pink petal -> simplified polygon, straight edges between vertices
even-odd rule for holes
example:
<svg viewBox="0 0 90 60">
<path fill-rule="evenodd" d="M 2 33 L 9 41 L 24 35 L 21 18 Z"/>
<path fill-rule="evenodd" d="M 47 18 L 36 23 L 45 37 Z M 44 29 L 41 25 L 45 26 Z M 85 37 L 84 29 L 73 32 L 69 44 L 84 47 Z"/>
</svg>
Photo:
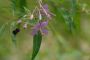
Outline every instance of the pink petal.
<svg viewBox="0 0 90 60">
<path fill-rule="evenodd" d="M 42 32 L 45 36 L 46 35 L 48 34 L 48 30 L 44 29 L 43 28 Z"/>
</svg>

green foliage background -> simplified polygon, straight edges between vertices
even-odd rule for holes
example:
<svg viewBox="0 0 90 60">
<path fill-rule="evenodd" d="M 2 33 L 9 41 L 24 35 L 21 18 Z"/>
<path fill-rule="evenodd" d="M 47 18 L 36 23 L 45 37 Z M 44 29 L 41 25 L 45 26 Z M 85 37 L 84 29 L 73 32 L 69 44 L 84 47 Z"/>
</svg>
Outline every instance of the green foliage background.
<svg viewBox="0 0 90 60">
<path fill-rule="evenodd" d="M 43 37 L 43 39 L 41 47 L 39 52 L 36 58 L 36 60 L 90 60 L 90 28 L 90 10 L 90 1 L 88 0 L 56 0 L 43 0 L 45 4 L 46 2 L 49 6 L 50 11 L 51 11 L 57 16 L 54 16 L 52 20 L 50 22 L 48 27 L 49 33 L 48 35 Z M 22 6 L 26 5 L 31 11 L 32 11 L 37 4 L 36 0 L 26 0 L 26 4 L 24 0 L 20 0 L 22 3 L 18 5 L 18 3 L 16 9 L 20 10 L 19 14 L 17 10 L 16 16 L 13 16 L 13 12 L 12 10 L 13 6 L 11 2 L 11 0 L 0 0 L 0 27 L 4 24 L 6 24 L 4 27 L 6 28 L 4 30 L 2 26 L 2 30 L 3 29 L 0 33 L 0 60 L 29 60 L 31 59 L 32 49 L 32 35 L 30 33 L 30 28 L 26 30 L 22 29 L 22 31 L 17 35 L 16 48 L 11 39 L 10 32 L 10 27 L 9 29 L 10 24 L 8 23 L 8 24 L 5 23 L 9 22 L 16 20 L 16 19 L 24 14 L 24 11 Z M 65 16 L 67 16 L 71 17 L 71 18 L 65 18 Z M 73 17 L 73 22 L 72 19 Z M 65 9 L 62 9 L 63 8 Z M 21 13 L 23 14 L 20 14 Z"/>
</svg>

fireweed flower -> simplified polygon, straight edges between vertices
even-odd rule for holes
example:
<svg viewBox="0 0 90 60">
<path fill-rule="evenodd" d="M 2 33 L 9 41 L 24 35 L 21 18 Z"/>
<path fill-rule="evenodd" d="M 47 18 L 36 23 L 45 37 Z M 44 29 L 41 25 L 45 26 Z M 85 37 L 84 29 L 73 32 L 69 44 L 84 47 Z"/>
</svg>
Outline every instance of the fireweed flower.
<svg viewBox="0 0 90 60">
<path fill-rule="evenodd" d="M 26 16 L 22 17 L 23 18 L 21 19 L 26 18 L 33 21 L 37 20 L 35 23 L 35 25 L 30 25 L 33 26 L 32 29 L 32 35 L 34 35 L 38 33 L 39 30 L 42 34 L 43 35 L 49 34 L 48 33 L 48 32 L 46 28 L 50 19 L 52 18 L 53 14 L 49 11 L 48 6 L 47 4 L 44 5 L 40 4 L 40 7 L 35 7 L 35 8 L 32 13 L 33 14 L 29 15 L 29 17 L 28 16 L 28 13 Z M 23 28 L 26 29 L 27 27 L 27 23 L 30 21 L 26 20 L 25 19 L 23 20 L 20 19 L 16 22 L 19 24 L 24 23 Z M 20 32 L 20 29 L 17 29 L 13 31 L 14 36 L 15 35 L 19 32 Z M 33 20 L 34 18 L 35 20 Z M 31 23 L 33 23 L 32 21 Z M 28 25 L 29 25 L 29 24 L 28 23 Z"/>
<path fill-rule="evenodd" d="M 39 12 L 38 17 L 39 15 L 39 23 L 36 24 L 32 29 L 32 35 L 38 34 L 36 33 L 39 31 L 43 34 L 41 35 L 46 35 L 48 32 L 46 28 L 47 24 L 48 26 L 49 18 L 50 20 L 52 16 L 48 8 L 48 5 L 47 4 L 43 5 L 40 4 L 40 8 L 38 12 Z M 46 19 L 46 21 L 42 21 L 45 20 Z M 44 18 L 45 17 L 47 18 Z"/>
<path fill-rule="evenodd" d="M 37 34 L 38 31 L 42 32 L 41 33 L 46 35 L 48 32 L 46 28 L 47 24 L 48 26 L 48 21 L 43 21 L 45 22 L 41 22 L 35 25 L 32 29 L 33 29 L 32 34 L 33 35 Z"/>
<path fill-rule="evenodd" d="M 48 6 L 47 4 L 43 5 L 41 7 L 42 16 L 43 15 L 47 17 L 47 19 L 51 19 L 54 14 L 49 11 Z"/>
<path fill-rule="evenodd" d="M 47 11 L 45 12 L 49 12 L 48 5 L 46 4 L 44 6 L 43 4 L 43 8 Z"/>
</svg>

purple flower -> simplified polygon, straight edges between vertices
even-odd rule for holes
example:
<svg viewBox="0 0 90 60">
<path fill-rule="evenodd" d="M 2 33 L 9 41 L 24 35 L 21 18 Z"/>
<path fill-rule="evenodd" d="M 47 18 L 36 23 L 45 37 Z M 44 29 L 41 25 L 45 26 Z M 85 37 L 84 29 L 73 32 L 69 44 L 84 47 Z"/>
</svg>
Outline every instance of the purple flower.
<svg viewBox="0 0 90 60">
<path fill-rule="evenodd" d="M 43 4 L 43 8 L 46 9 L 44 10 L 48 12 L 49 11 L 48 6 L 46 3 L 44 6 Z"/>
<path fill-rule="evenodd" d="M 47 35 L 48 34 L 48 30 L 44 29 L 42 31 L 43 34 Z"/>
<path fill-rule="evenodd" d="M 33 27 L 32 35 L 38 34 L 36 33 L 40 30 L 42 34 L 47 34 L 49 32 L 45 29 L 48 24 L 48 21 L 43 21 L 45 22 L 41 22 L 37 24 Z"/>
<path fill-rule="evenodd" d="M 46 4 L 42 6 L 42 12 L 41 10 L 42 14 L 47 15 L 45 16 L 49 19 L 51 19 L 54 14 L 49 11 L 48 6 L 47 4 Z"/>
</svg>

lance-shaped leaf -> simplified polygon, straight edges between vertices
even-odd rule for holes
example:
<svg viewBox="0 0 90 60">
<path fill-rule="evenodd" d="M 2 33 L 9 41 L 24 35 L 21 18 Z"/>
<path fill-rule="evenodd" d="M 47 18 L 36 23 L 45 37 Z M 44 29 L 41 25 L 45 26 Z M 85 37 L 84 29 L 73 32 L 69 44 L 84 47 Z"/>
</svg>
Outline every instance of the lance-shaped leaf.
<svg viewBox="0 0 90 60">
<path fill-rule="evenodd" d="M 33 40 L 33 51 L 31 60 L 34 60 L 40 49 L 42 39 L 42 35 L 40 31 L 38 31 L 37 34 L 34 35 Z"/>
</svg>

